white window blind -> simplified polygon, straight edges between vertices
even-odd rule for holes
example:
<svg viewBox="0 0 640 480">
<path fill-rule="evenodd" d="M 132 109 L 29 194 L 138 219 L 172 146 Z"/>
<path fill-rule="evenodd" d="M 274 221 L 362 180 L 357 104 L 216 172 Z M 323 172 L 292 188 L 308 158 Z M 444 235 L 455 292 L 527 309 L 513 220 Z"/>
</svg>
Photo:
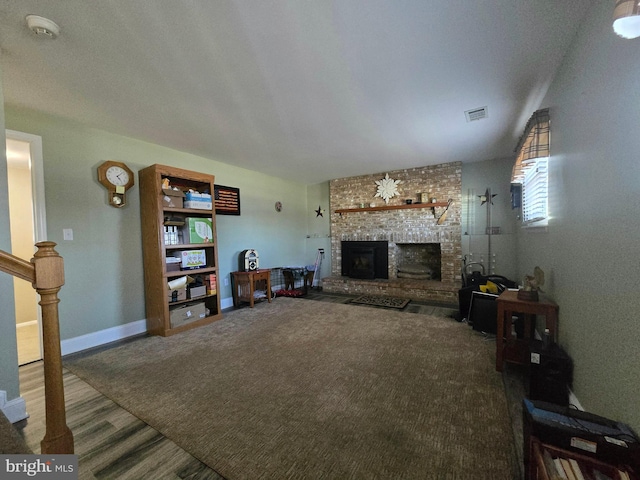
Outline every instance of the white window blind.
<svg viewBox="0 0 640 480">
<path fill-rule="evenodd" d="M 519 141 L 515 151 L 517 155 L 512 174 L 511 183 L 522 184 L 522 220 L 525 226 L 531 227 L 546 226 L 548 221 L 548 163 L 550 155 L 550 121 L 548 109 L 542 109 L 535 112 L 528 121 L 523 134 Z"/>
<path fill-rule="evenodd" d="M 524 170 L 524 176 L 522 184 L 522 193 L 523 197 L 522 202 L 522 219 L 525 224 L 544 224 L 548 216 L 548 157 L 534 159 Z"/>
</svg>

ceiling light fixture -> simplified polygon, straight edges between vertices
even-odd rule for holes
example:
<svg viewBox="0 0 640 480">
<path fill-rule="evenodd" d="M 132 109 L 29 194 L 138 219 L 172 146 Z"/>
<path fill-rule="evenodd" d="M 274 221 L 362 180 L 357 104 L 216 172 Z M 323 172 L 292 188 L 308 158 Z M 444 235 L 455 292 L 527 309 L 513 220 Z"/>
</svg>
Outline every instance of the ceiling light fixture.
<svg viewBox="0 0 640 480">
<path fill-rule="evenodd" d="M 54 22 L 46 18 L 35 15 L 27 15 L 26 18 L 27 25 L 36 35 L 47 38 L 54 39 L 59 35 L 60 29 L 58 25 Z"/>
<path fill-rule="evenodd" d="M 621 37 L 628 39 L 636 38 L 640 36 L 640 0 L 617 0 L 613 15 L 614 19 L 613 26 L 614 32 Z"/>
</svg>

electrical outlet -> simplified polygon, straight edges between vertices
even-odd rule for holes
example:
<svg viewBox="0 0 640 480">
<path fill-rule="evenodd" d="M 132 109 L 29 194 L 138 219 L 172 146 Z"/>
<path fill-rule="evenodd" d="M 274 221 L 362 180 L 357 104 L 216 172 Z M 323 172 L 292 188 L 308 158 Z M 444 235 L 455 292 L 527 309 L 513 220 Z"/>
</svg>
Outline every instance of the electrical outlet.
<svg viewBox="0 0 640 480">
<path fill-rule="evenodd" d="M 532 352 L 531 355 L 531 364 L 540 364 L 540 354 L 538 353 Z"/>
<path fill-rule="evenodd" d="M 228 278 L 225 277 L 224 280 L 224 286 L 228 286 L 229 285 L 229 281 Z"/>
</svg>

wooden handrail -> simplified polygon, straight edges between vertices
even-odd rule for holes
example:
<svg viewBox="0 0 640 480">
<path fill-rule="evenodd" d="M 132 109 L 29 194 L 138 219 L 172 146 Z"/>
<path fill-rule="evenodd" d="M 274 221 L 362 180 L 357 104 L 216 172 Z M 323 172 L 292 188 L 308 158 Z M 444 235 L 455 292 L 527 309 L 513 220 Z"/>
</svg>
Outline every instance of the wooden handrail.
<svg viewBox="0 0 640 480">
<path fill-rule="evenodd" d="M 35 269 L 33 264 L 31 263 L 0 250 L 0 270 L 13 276 L 16 276 L 33 284 L 35 281 Z"/>
<path fill-rule="evenodd" d="M 66 417 L 60 341 L 58 306 L 59 301 L 58 292 L 64 284 L 64 261 L 56 251 L 54 242 L 45 241 L 36 244 L 37 250 L 30 263 L 6 252 L 0 251 L 0 271 L 4 272 L 30 282 L 40 296 L 40 304 L 42 312 L 44 363 L 46 431 L 41 444 L 41 454 L 74 454 L 73 435 L 66 423 Z"/>
</svg>

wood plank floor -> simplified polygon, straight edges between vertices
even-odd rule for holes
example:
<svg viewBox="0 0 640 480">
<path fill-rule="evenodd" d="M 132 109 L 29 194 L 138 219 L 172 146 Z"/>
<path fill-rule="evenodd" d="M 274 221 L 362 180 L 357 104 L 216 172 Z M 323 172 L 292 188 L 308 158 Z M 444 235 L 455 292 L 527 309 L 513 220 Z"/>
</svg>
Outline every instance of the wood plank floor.
<svg viewBox="0 0 640 480">
<path fill-rule="evenodd" d="M 209 479 L 224 480 L 221 476 L 145 423 L 123 409 L 89 385 L 65 369 L 63 375 L 67 410 L 67 423 L 74 435 L 75 452 L 78 456 L 80 479 L 120 480 Z M 20 366 L 21 395 L 25 400 L 30 418 L 16 425 L 34 453 L 40 453 L 40 443 L 45 433 L 43 365 L 42 361 Z M 505 382 L 514 430 L 514 442 L 521 461 L 522 444 L 521 403 L 522 398 L 521 381 L 517 376 Z M 448 317 L 456 310 L 446 306 L 434 306 L 413 301 L 402 311 Z M 344 303 L 348 301 L 348 296 L 311 291 L 306 298 L 312 300 Z"/>
</svg>

